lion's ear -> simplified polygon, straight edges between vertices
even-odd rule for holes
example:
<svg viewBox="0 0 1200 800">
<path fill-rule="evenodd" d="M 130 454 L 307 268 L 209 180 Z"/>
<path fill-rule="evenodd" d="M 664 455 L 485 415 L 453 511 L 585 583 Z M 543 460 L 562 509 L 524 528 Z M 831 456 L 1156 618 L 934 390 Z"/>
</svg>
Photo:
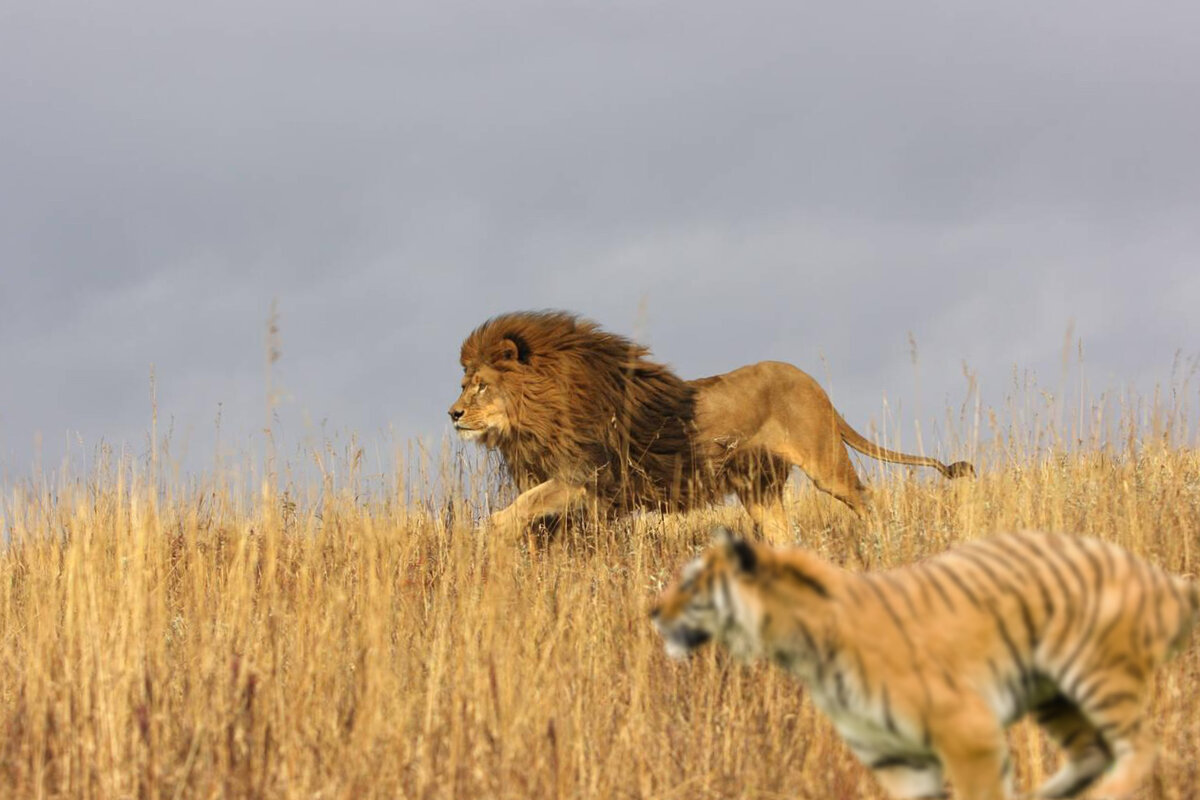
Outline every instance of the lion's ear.
<svg viewBox="0 0 1200 800">
<path fill-rule="evenodd" d="M 527 364 L 529 360 L 529 347 L 520 339 L 509 335 L 498 342 L 493 351 L 493 362 L 498 364 L 505 363 L 516 363 Z"/>
<path fill-rule="evenodd" d="M 515 342 L 509 338 L 505 338 L 500 341 L 496 348 L 495 359 L 499 362 L 516 360 L 519 354 L 519 350 Z"/>
</svg>

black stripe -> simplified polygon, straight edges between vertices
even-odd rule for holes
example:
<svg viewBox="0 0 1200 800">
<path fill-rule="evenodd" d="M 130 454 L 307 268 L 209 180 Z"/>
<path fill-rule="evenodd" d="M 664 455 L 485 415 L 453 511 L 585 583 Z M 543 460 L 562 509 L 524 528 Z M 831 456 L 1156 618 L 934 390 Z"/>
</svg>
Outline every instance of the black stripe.
<svg viewBox="0 0 1200 800">
<path fill-rule="evenodd" d="M 1068 733 L 1060 738 L 1058 742 L 1061 749 L 1065 750 L 1069 750 L 1072 744 L 1076 742 L 1080 736 L 1088 732 L 1088 729 L 1082 726 L 1077 726 Z"/>
<path fill-rule="evenodd" d="M 1106 723 L 1095 725 L 1096 729 L 1102 734 L 1111 750 L 1118 741 L 1125 740 L 1139 730 L 1142 722 L 1140 717 L 1136 716 L 1126 720 L 1122 723 L 1116 720 Z"/>
<path fill-rule="evenodd" d="M 1031 684 L 1033 677 L 1027 668 L 1026 664 L 1001 615 L 994 608 L 988 608 L 989 612 L 995 621 L 999 632 L 1011 659 L 1016 667 L 1022 683 L 1027 685 Z"/>
<path fill-rule="evenodd" d="M 1141 570 L 1142 562 L 1129 551 L 1125 551 L 1125 555 L 1130 574 L 1127 580 L 1140 588 L 1137 606 L 1131 618 L 1132 622 L 1130 626 L 1130 649 L 1136 652 L 1139 646 L 1138 635 L 1143 624 L 1145 607 L 1149 593 L 1144 581 L 1138 579 L 1138 574 Z"/>
<path fill-rule="evenodd" d="M 886 683 L 882 688 L 881 692 L 882 696 L 881 700 L 885 725 L 888 731 L 894 734 L 898 733 L 891 709 L 890 696 Z"/>
<path fill-rule="evenodd" d="M 940 763 L 934 756 L 906 755 L 887 755 L 868 763 L 869 769 L 878 770 L 899 767 L 916 770 L 925 770 Z"/>
<path fill-rule="evenodd" d="M 918 657 L 918 651 L 907 629 L 882 590 L 869 576 L 864 576 L 864 583 L 874 593 L 903 639 L 908 648 L 912 665 L 912 672 L 920 682 L 927 705 L 932 702 L 932 696 L 924 670 L 919 668 Z"/>
<path fill-rule="evenodd" d="M 1038 725 L 1045 725 L 1065 714 L 1076 710 L 1073 704 L 1061 694 L 1057 694 L 1032 708 Z"/>
<path fill-rule="evenodd" d="M 1082 553 L 1085 558 L 1093 568 L 1094 580 L 1094 588 L 1098 596 L 1103 587 L 1103 583 L 1105 576 L 1103 566 L 1092 551 L 1090 546 L 1096 544 L 1096 540 L 1081 538 L 1072 538 L 1070 539 Z"/>
<path fill-rule="evenodd" d="M 781 569 L 796 581 L 801 584 L 807 587 L 823 598 L 828 598 L 829 594 L 823 583 L 792 564 L 785 563 L 781 565 Z"/>
<path fill-rule="evenodd" d="M 1114 706 L 1126 703 L 1136 703 L 1140 701 L 1140 697 L 1135 693 L 1131 691 L 1116 691 L 1106 695 L 1093 704 L 1088 707 L 1088 710 L 1093 713 L 1106 710 Z"/>
<path fill-rule="evenodd" d="M 1036 564 L 1013 546 L 1017 537 L 1006 536 L 979 542 L 982 548 L 996 547 L 1008 558 L 1018 562 L 1025 569 L 1022 577 L 1026 583 L 1031 578 L 1041 596 L 1042 604 L 1043 625 L 1053 615 L 1055 606 L 1049 591 Z"/>
<path fill-rule="evenodd" d="M 916 653 L 916 648 L 909 634 L 902 621 L 884 592 L 878 587 L 874 581 L 868 579 L 864 581 L 866 585 L 875 595 L 877 599 L 908 646 L 910 653 Z"/>
<path fill-rule="evenodd" d="M 1077 615 L 1074 601 L 1064 576 L 1059 570 L 1045 547 L 1044 536 L 1036 539 L 1030 536 L 1014 537 L 1013 543 L 1029 548 L 1034 555 L 1044 564 L 1054 578 L 1062 597 L 1064 618 L 1063 623 L 1063 632 L 1068 632 L 1073 629 L 1075 619 Z"/>
<path fill-rule="evenodd" d="M 1030 653 L 1030 656 L 1036 648 L 1038 637 L 1036 626 L 1031 612 L 1025 600 L 1019 584 L 1015 585 L 1007 580 L 1001 580 L 986 564 L 982 559 L 983 556 L 989 556 L 993 559 L 1004 561 L 1000 555 L 980 548 L 973 548 L 973 551 L 980 551 L 980 559 L 970 559 L 975 563 L 999 586 L 1005 591 L 1012 595 L 1018 605 L 1026 631 Z M 999 621 L 999 616 L 994 608 L 989 608 L 993 614 Z M 1007 569 L 1008 564 L 1004 562 Z"/>
<path fill-rule="evenodd" d="M 891 588 L 902 596 L 910 612 L 910 618 L 917 619 L 920 615 L 903 585 L 903 581 L 896 577 L 894 573 L 882 573 L 881 576 L 887 582 Z"/>
<path fill-rule="evenodd" d="M 855 606 L 861 606 L 862 599 L 855 590 L 853 581 L 845 581 L 843 585 L 842 589 Z M 861 578 L 860 574 L 855 576 Z"/>
<path fill-rule="evenodd" d="M 841 670 L 835 670 L 833 677 L 835 699 L 839 707 L 843 709 L 848 709 L 848 699 L 844 676 Z"/>
<path fill-rule="evenodd" d="M 816 641 L 809 629 L 802 620 L 794 620 L 807 649 L 812 661 L 816 664 L 817 670 L 817 681 L 823 680 L 823 665 L 821 655 Z"/>
<path fill-rule="evenodd" d="M 840 642 L 838 638 L 836 630 L 831 626 L 826 629 L 823 639 L 824 655 L 821 661 L 820 668 L 823 672 L 828 667 L 833 666 L 838 654 L 840 651 Z"/>
<path fill-rule="evenodd" d="M 854 655 L 858 681 L 863 697 L 864 702 L 869 702 L 871 695 L 871 687 L 861 655 L 856 649 Z"/>
<path fill-rule="evenodd" d="M 1080 677 L 1071 688 L 1065 689 L 1073 701 L 1081 708 L 1085 707 L 1093 695 L 1104 685 L 1109 675 L 1105 672 L 1094 672 L 1089 675 Z"/>
<path fill-rule="evenodd" d="M 1012 591 L 1011 586 L 1006 581 L 1002 581 L 981 556 L 975 552 L 973 548 L 964 548 L 958 550 L 955 554 L 968 561 L 975 566 L 987 577 L 995 591 L 991 594 L 995 594 L 1001 591 Z"/>
<path fill-rule="evenodd" d="M 1077 643 L 1065 660 L 1057 665 L 1058 674 L 1056 681 L 1061 685 L 1077 659 L 1086 647 L 1091 644 L 1100 609 L 1100 583 L 1099 564 L 1089 557 L 1089 561 L 1096 569 L 1095 575 L 1096 589 L 1094 596 L 1089 596 L 1086 581 L 1064 548 L 1072 544 L 1076 549 L 1080 549 L 1078 541 L 1069 539 L 1064 536 L 1052 536 L 1049 540 L 1055 555 L 1061 557 L 1074 573 L 1080 584 L 1080 597 L 1085 610 L 1086 620 L 1083 630 L 1076 632 L 1072 627 L 1063 632 Z"/>
<path fill-rule="evenodd" d="M 946 591 L 928 563 L 921 563 L 918 567 L 923 577 L 932 585 L 934 589 L 941 598 L 948 611 L 956 611 L 956 608 Z"/>
<path fill-rule="evenodd" d="M 955 572 L 939 560 L 929 562 L 930 568 L 939 570 L 959 589 L 977 609 L 981 609 L 982 605 L 977 597 L 965 583 L 959 578 Z"/>
<path fill-rule="evenodd" d="M 1116 577 L 1117 572 L 1115 563 L 1113 557 L 1113 550 L 1115 549 L 1111 544 L 1104 542 L 1097 542 L 1101 553 L 1104 557 L 1108 570 L 1109 575 Z"/>
<path fill-rule="evenodd" d="M 1067 543 L 1066 536 L 1059 534 L 1050 534 L 1045 537 L 1046 553 L 1053 556 L 1062 562 L 1072 574 L 1078 583 L 1080 592 L 1086 597 L 1087 585 L 1086 580 L 1064 547 Z"/>
<path fill-rule="evenodd" d="M 1112 631 L 1125 619 L 1124 609 L 1126 608 L 1126 597 L 1128 593 L 1129 583 L 1128 579 L 1120 582 L 1121 595 L 1117 611 L 1103 628 L 1094 635 L 1093 640 L 1097 647 L 1102 647 L 1107 638 L 1111 635 Z M 1105 667 L 1103 671 L 1108 671 Z"/>
<path fill-rule="evenodd" d="M 908 570 L 908 574 L 919 589 L 922 606 L 926 611 L 930 610 L 931 603 L 928 589 L 925 578 L 926 576 L 925 570 L 921 568 L 921 565 L 917 565 L 917 568 Z"/>
</svg>

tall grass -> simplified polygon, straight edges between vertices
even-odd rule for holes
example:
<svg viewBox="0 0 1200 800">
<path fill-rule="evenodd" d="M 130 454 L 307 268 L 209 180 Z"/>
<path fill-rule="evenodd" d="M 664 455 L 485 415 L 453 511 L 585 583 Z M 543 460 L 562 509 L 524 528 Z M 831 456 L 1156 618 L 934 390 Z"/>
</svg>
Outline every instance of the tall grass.
<svg viewBox="0 0 1200 800">
<path fill-rule="evenodd" d="M 0 511 L 8 540 L 0 555 L 0 796 L 118 798 L 296 797 L 515 798 L 882 798 L 796 682 L 770 666 L 737 664 L 711 648 L 685 664 L 669 662 L 646 617 L 648 602 L 684 560 L 704 544 L 714 520 L 745 527 L 741 510 L 731 506 L 683 516 L 641 515 L 604 529 L 572 532 L 533 548 L 506 546 L 476 533 L 473 520 L 492 497 L 494 475 L 450 455 L 400 464 L 394 474 L 415 476 L 364 490 L 355 454 L 316 454 L 324 478 L 248 496 L 216 475 L 200 483 L 154 480 L 155 469 L 118 461 L 48 487 L 10 486 Z M 908 562 L 993 531 L 1029 528 L 1087 532 L 1116 542 L 1177 573 L 1200 574 L 1200 458 L 1176 408 L 1156 436 L 1142 407 L 1133 402 L 1105 435 L 1063 435 L 1048 419 L 1016 415 L 957 437 L 982 468 L 977 480 L 948 482 L 905 470 L 863 469 L 873 487 L 874 510 L 864 523 L 800 478 L 788 501 L 798 539 L 848 569 L 877 569 Z M 1200 645 L 1194 644 L 1163 671 L 1152 706 L 1162 756 L 1146 798 L 1200 797 Z M 1030 725 L 1021 724 L 1010 733 L 1021 788 L 1027 789 L 1054 769 L 1057 754 Z"/>
</svg>

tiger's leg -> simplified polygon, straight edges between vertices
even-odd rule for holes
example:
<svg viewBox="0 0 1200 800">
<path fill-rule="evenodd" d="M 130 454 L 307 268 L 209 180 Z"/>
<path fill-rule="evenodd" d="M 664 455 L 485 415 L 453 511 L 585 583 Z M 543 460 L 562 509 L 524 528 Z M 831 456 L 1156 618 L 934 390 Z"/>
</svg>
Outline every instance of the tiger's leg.
<svg viewBox="0 0 1200 800">
<path fill-rule="evenodd" d="M 1149 693 L 1149 678 L 1153 663 L 1130 664 L 1125 669 L 1109 670 L 1082 682 L 1078 692 L 1083 698 L 1077 701 L 1080 710 L 1100 733 L 1113 758 L 1112 766 L 1095 787 L 1091 797 L 1112 799 L 1128 797 L 1142 786 L 1152 771 L 1156 758 L 1156 752 L 1150 729 L 1144 723 L 1144 713 Z"/>
<path fill-rule="evenodd" d="M 1155 747 L 1150 732 L 1139 725 L 1137 730 L 1118 738 L 1111 745 L 1115 758 L 1112 768 L 1105 778 L 1098 783 L 1090 796 L 1098 800 L 1116 800 L 1129 797 L 1144 785 L 1151 773 L 1156 759 Z"/>
<path fill-rule="evenodd" d="M 948 797 L 944 783 L 941 765 L 935 758 L 893 758 L 883 757 L 869 764 L 876 779 L 881 786 L 889 795 L 897 800 L 916 800 Z"/>
<path fill-rule="evenodd" d="M 981 697 L 962 697 L 960 707 L 950 717 L 939 722 L 933 743 L 955 792 L 954 796 L 963 800 L 1005 800 L 1011 796 L 1012 771 L 1003 730 L 991 709 Z"/>
<path fill-rule="evenodd" d="M 1100 733 L 1065 695 L 1058 694 L 1037 706 L 1034 711 L 1036 721 L 1046 732 L 1066 753 L 1067 761 L 1059 770 L 1036 789 L 1035 796 L 1042 798 L 1069 798 L 1079 794 L 1096 780 L 1112 761 L 1112 756 Z"/>
</svg>

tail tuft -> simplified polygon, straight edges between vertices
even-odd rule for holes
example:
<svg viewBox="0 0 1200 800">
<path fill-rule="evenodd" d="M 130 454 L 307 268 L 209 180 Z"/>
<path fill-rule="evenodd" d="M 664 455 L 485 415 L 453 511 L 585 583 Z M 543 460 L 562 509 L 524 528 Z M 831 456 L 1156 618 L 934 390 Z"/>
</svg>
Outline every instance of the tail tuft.
<svg viewBox="0 0 1200 800">
<path fill-rule="evenodd" d="M 965 477 L 969 477 L 974 478 L 976 474 L 974 467 L 970 462 L 964 461 L 960 461 L 947 465 L 945 473 L 946 477 L 953 479 Z"/>
</svg>

